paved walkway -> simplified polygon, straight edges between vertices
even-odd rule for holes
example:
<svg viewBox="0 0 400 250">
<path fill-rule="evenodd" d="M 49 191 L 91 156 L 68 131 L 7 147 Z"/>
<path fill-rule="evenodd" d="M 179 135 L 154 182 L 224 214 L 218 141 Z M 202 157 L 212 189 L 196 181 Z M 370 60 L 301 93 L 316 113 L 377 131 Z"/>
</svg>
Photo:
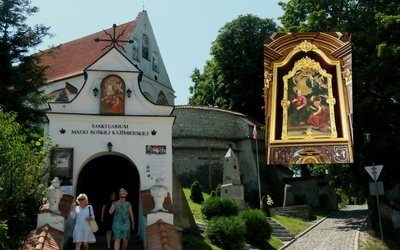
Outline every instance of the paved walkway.
<svg viewBox="0 0 400 250">
<path fill-rule="evenodd" d="M 358 231 L 367 216 L 367 205 L 351 205 L 339 211 L 336 211 L 310 229 L 296 237 L 297 238 L 280 249 L 295 250 L 351 250 L 358 249 Z"/>
</svg>

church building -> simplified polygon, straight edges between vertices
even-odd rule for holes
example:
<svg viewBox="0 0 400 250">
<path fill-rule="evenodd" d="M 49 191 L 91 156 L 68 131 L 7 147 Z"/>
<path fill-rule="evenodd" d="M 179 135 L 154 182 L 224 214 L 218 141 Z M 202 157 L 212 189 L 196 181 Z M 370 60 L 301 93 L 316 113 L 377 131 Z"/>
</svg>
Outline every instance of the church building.
<svg viewBox="0 0 400 250">
<path fill-rule="evenodd" d="M 150 241 L 146 238 L 153 225 L 164 224 L 165 229 L 174 224 L 174 216 L 171 201 L 173 197 L 172 142 L 172 128 L 175 118 L 172 114 L 175 96 L 165 67 L 146 10 L 139 13 L 135 20 L 118 26 L 114 24 L 111 28 L 61 45 L 51 51 L 44 51 L 42 57 L 42 64 L 48 66 L 47 73 L 49 80 L 49 87 L 43 90 L 52 98 L 45 109 L 48 120 L 45 124 L 45 134 L 54 146 L 51 152 L 49 182 L 58 177 L 61 181 L 61 188 L 65 194 L 75 197 L 82 193 L 88 194 L 90 204 L 94 207 L 95 216 L 100 220 L 103 202 L 113 190 L 117 194 L 122 187 L 128 192 L 128 200 L 132 205 L 136 227 L 134 234 L 139 235 L 147 249 L 151 249 L 148 244 L 154 244 L 154 239 Z M 59 229 L 64 230 L 64 242 L 73 229 L 67 226 L 68 217 L 64 219 L 65 226 Z M 42 222 L 38 219 L 38 224 L 45 223 L 56 226 L 60 220 Z M 179 245 L 175 241 L 170 247 L 179 250 Z M 153 191 L 158 188 L 163 191 Z"/>
</svg>

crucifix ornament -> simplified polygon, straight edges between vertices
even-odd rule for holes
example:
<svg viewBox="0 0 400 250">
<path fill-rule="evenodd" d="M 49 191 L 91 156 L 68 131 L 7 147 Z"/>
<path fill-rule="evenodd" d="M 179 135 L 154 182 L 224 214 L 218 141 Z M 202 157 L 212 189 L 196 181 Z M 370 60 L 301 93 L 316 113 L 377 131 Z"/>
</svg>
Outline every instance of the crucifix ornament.
<svg viewBox="0 0 400 250">
<path fill-rule="evenodd" d="M 117 25 L 115 24 L 113 24 L 113 35 L 109 34 L 105 29 L 104 32 L 111 38 L 109 39 L 103 39 L 97 38 L 96 37 L 95 42 L 110 42 L 110 44 L 106 46 L 101 50 L 103 50 L 112 46 L 112 47 L 116 47 L 116 45 L 121 48 L 124 52 L 126 52 L 124 48 L 118 43 L 122 42 L 133 43 L 133 40 L 122 40 L 118 39 L 125 33 L 125 30 L 123 30 L 121 34 L 119 34 L 116 38 L 116 29 Z"/>
</svg>

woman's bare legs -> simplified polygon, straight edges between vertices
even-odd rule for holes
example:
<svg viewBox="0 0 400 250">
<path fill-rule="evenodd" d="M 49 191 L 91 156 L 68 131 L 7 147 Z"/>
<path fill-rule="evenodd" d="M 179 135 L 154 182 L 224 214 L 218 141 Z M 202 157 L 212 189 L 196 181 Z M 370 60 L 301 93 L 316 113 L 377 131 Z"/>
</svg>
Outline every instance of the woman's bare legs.
<svg viewBox="0 0 400 250">
<path fill-rule="evenodd" d="M 123 241 L 122 250 L 127 250 L 128 244 L 128 239 L 123 239 Z"/>
<path fill-rule="evenodd" d="M 109 250 L 111 248 L 111 244 L 112 232 L 110 229 L 109 231 L 107 231 L 106 236 L 107 242 L 107 246 Z"/>
<path fill-rule="evenodd" d="M 117 238 L 116 238 L 114 242 L 114 250 L 119 250 L 120 248 L 120 243 L 121 239 Z"/>
</svg>

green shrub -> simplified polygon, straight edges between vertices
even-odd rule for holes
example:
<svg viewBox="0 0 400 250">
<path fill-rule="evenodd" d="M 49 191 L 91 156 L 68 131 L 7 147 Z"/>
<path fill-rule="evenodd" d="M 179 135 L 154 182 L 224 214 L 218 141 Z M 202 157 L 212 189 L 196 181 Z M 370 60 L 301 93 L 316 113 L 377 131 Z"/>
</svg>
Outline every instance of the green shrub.
<svg viewBox="0 0 400 250">
<path fill-rule="evenodd" d="M 201 204 L 204 200 L 201 187 L 199 182 L 197 180 L 193 182 L 191 186 L 191 193 L 190 198 L 194 203 Z"/>
<path fill-rule="evenodd" d="M 203 216 L 206 220 L 210 220 L 214 217 L 219 216 L 227 216 L 225 217 L 233 216 L 237 216 L 238 214 L 238 206 L 232 199 L 226 198 L 215 197 L 211 197 L 205 201 L 202 205 L 201 207 L 201 211 Z"/>
<path fill-rule="evenodd" d="M 239 216 L 244 222 L 246 226 L 246 238 L 248 242 L 257 243 L 261 243 L 271 238 L 272 230 L 272 228 L 263 212 L 259 210 L 245 210 L 240 213 Z"/>
<path fill-rule="evenodd" d="M 216 191 L 216 195 L 220 197 L 221 195 L 221 183 L 219 183 L 216 188 L 215 193 Z"/>
<path fill-rule="evenodd" d="M 245 240 L 246 227 L 244 222 L 240 218 L 236 216 L 227 217 L 223 216 L 218 216 L 220 217 L 215 217 L 211 219 L 207 225 L 205 232 L 205 236 L 209 239 L 211 243 L 225 250 L 243 249 L 244 244 Z"/>
<path fill-rule="evenodd" d="M 9 237 L 7 235 L 8 228 L 7 227 L 6 221 L 2 221 L 1 219 L 0 224 L 0 249 L 7 249 L 5 243 L 8 239 Z"/>
</svg>

